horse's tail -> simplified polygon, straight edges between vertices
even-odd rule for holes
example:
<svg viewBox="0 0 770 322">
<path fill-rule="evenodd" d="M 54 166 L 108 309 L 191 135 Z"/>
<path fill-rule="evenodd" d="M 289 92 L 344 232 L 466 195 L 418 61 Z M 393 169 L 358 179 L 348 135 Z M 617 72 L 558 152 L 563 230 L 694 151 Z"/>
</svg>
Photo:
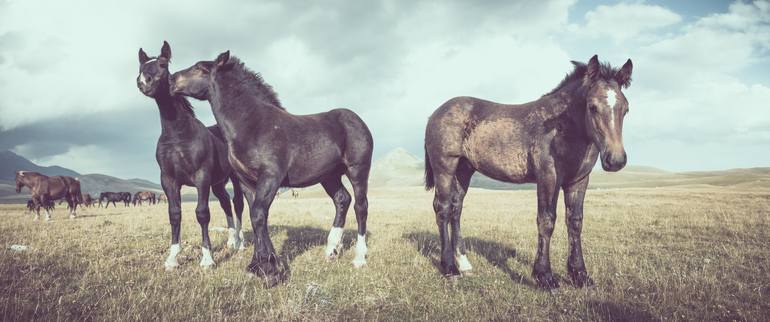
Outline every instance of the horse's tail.
<svg viewBox="0 0 770 322">
<path fill-rule="evenodd" d="M 432 167 L 431 168 L 429 157 L 426 148 L 425 152 L 425 156 L 424 160 L 425 164 L 425 189 L 429 191 L 429 190 L 433 189 L 435 185 Z"/>
</svg>

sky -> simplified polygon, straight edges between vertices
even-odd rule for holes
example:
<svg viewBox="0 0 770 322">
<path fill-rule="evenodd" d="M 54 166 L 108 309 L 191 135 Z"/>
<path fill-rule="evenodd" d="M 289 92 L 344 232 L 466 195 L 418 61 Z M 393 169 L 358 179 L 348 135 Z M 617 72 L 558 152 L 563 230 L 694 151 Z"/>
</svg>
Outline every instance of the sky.
<svg viewBox="0 0 770 322">
<path fill-rule="evenodd" d="M 102 173 L 125 178 L 143 178 L 158 182 L 159 170 L 153 154 L 161 126 L 156 103 L 141 94 L 134 83 L 139 69 L 138 48 L 157 56 L 164 39 L 172 46 L 171 71 L 183 69 L 199 60 L 211 60 L 228 49 L 272 85 L 289 112 L 306 115 L 344 106 L 357 112 L 370 128 L 375 140 L 375 159 L 400 146 L 421 158 L 425 125 L 429 115 L 441 104 L 454 96 L 473 96 L 504 103 L 525 103 L 551 91 L 571 68 L 570 60 L 586 61 L 593 55 L 618 67 L 630 58 L 634 65 L 632 86 L 624 91 L 631 107 L 624 123 L 624 140 L 630 163 L 675 171 L 685 171 L 770 166 L 770 2 L 766 1 L 514 1 L 205 1 L 64 1 L 0 0 L 0 150 L 9 149 L 42 165 L 59 165 L 84 173 Z M 205 125 L 215 123 L 207 102 L 194 101 L 196 113 Z"/>
</svg>

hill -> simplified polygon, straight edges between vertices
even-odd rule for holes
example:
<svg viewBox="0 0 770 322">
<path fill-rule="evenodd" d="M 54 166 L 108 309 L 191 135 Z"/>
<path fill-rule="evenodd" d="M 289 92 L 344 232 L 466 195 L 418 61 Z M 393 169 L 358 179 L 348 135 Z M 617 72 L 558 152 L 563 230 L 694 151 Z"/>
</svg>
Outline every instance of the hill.
<svg viewBox="0 0 770 322">
<path fill-rule="evenodd" d="M 653 167 L 636 165 L 628 165 L 621 171 L 614 173 L 606 172 L 598 168 L 593 171 L 590 178 L 589 188 L 595 189 L 616 188 L 633 188 L 706 185 L 713 186 L 752 188 L 770 188 L 770 167 L 711 171 L 677 172 L 671 172 Z M 423 161 L 404 149 L 398 147 L 373 163 L 370 180 L 370 186 L 423 186 Z M 536 189 L 534 184 L 512 184 L 495 180 L 476 172 L 471 181 L 471 186 L 485 189 L 508 190 Z"/>
<path fill-rule="evenodd" d="M 49 176 L 58 175 L 63 175 L 75 177 L 80 180 L 82 192 L 97 195 L 101 192 L 106 191 L 126 191 L 130 192 L 143 191 L 153 191 L 158 192 L 162 191 L 160 185 L 143 179 L 122 179 L 102 174 L 80 174 L 73 170 L 57 166 L 41 166 L 34 163 L 25 158 L 10 151 L 0 151 L 0 203 L 12 203 L 23 202 L 29 199 L 30 195 L 28 189 L 24 188 L 20 194 L 15 193 L 15 178 L 16 172 L 22 170 L 39 172 Z"/>
</svg>

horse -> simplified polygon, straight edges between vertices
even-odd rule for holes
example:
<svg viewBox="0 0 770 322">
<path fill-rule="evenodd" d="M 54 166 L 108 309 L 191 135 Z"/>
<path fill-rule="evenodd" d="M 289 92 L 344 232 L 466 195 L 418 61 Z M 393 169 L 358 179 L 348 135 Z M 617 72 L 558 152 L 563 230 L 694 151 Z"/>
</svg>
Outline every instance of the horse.
<svg viewBox="0 0 770 322">
<path fill-rule="evenodd" d="M 131 193 L 127 192 L 101 192 L 99 198 L 99 207 L 101 207 L 103 201 L 106 201 L 105 208 L 109 207 L 109 203 L 112 202 L 113 206 L 116 207 L 116 202 L 123 202 L 126 207 L 131 200 Z"/>
<path fill-rule="evenodd" d="M 569 244 L 567 267 L 573 284 L 578 287 L 587 287 L 595 284 L 587 272 L 583 258 L 581 242 L 583 204 L 590 173 L 599 158 L 604 171 L 619 171 L 625 166 L 627 159 L 622 140 L 623 119 L 628 111 L 628 102 L 621 89 L 630 86 L 632 66 L 630 58 L 619 70 L 603 63 L 594 55 L 586 64 L 573 61 L 574 68 L 557 87 L 537 100 L 519 105 L 502 104 L 471 97 L 452 98 L 439 107 L 429 118 L 425 134 L 425 186 L 427 190 L 435 188 L 433 206 L 439 231 L 441 246 L 441 267 L 447 276 L 456 277 L 473 268 L 467 259 L 460 231 L 460 221 L 463 200 L 473 173 L 477 171 L 496 180 L 515 183 L 537 183 L 537 210 L 538 244 L 532 275 L 538 286 L 545 289 L 553 289 L 559 286 L 551 271 L 549 252 L 556 214 L 559 187 L 564 190 Z M 447 226 L 451 225 L 451 236 Z"/>
<path fill-rule="evenodd" d="M 90 194 L 86 193 L 82 195 L 83 204 L 85 207 L 89 207 L 93 206 L 94 202 L 94 199 Z"/>
<path fill-rule="evenodd" d="M 36 207 L 34 201 L 30 199 L 31 200 L 28 200 L 26 204 L 26 208 L 28 209 L 28 213 L 31 215 L 36 212 L 35 211 Z M 53 211 L 55 207 L 54 203 L 50 200 L 47 204 L 43 205 L 44 210 Z"/>
<path fill-rule="evenodd" d="M 132 202 L 132 203 L 135 207 L 137 204 L 142 205 L 142 201 L 145 200 L 151 205 L 156 203 L 156 197 L 153 192 L 145 191 L 139 191 L 134 194 Z"/>
<path fill-rule="evenodd" d="M 158 203 L 168 203 L 168 199 L 166 194 L 165 193 L 161 193 L 158 195 L 157 202 Z"/>
<path fill-rule="evenodd" d="M 227 51 L 221 54 L 213 61 L 201 61 L 186 69 L 173 74 L 170 79 L 171 95 L 182 95 L 209 101 L 214 115 L 223 132 L 228 145 L 229 160 L 242 183 L 250 206 L 250 216 L 255 237 L 254 253 L 247 270 L 264 278 L 267 288 L 277 285 L 283 275 L 277 270 L 275 249 L 270 239 L 267 225 L 269 208 L 279 187 L 305 187 L 320 183 L 335 205 L 336 213 L 327 241 L 325 254 L 328 259 L 337 258 L 341 251 L 341 239 L 351 196 L 342 184 L 341 176 L 346 175 L 350 180 L 355 196 L 354 208 L 358 224 L 358 232 L 355 257 L 352 263 L 356 268 L 366 265 L 366 222 L 368 214 L 367 192 L 373 145 L 373 140 L 369 129 L 357 114 L 347 109 L 338 109 L 311 115 L 293 115 L 284 109 L 272 88 L 257 74 L 246 68 L 242 62 Z"/>
<path fill-rule="evenodd" d="M 76 215 L 77 204 L 82 204 L 79 179 L 67 176 L 53 176 L 49 177 L 38 172 L 26 171 L 18 171 L 15 178 L 16 184 L 16 192 L 20 193 L 22 188 L 25 186 L 31 191 L 36 215 L 35 220 L 39 220 L 39 211 L 42 206 L 46 214 L 46 220 L 50 220 L 50 214 L 49 209 L 52 209 L 53 201 L 62 198 L 67 201 L 70 218 L 74 219 Z"/>
<path fill-rule="evenodd" d="M 211 254 L 211 248 L 208 226 L 210 220 L 209 201 L 209 191 L 214 193 L 226 215 L 229 233 L 227 245 L 232 249 L 240 250 L 245 248 L 241 222 L 244 205 L 240 180 L 234 175 L 227 158 L 227 146 L 219 126 L 206 127 L 196 118 L 191 105 L 184 96 L 171 96 L 169 90 L 169 74 L 168 65 L 171 58 L 171 47 L 165 40 L 159 56 L 150 58 L 141 48 L 139 52 L 140 73 L 137 79 L 137 86 L 143 94 L 155 100 L 159 110 L 162 130 L 156 149 L 156 159 L 161 171 L 161 184 L 165 193 L 168 197 L 168 211 L 172 234 L 172 239 L 169 254 L 164 265 L 170 271 L 179 265 L 175 257 L 181 250 L 179 242 L 181 219 L 181 197 L 180 190 L 182 185 L 196 187 L 198 194 L 196 217 L 202 231 L 202 258 L 199 266 L 207 268 L 215 264 Z M 234 194 L 233 200 L 236 216 L 234 221 L 228 192 L 225 187 L 229 179 L 232 183 Z"/>
</svg>

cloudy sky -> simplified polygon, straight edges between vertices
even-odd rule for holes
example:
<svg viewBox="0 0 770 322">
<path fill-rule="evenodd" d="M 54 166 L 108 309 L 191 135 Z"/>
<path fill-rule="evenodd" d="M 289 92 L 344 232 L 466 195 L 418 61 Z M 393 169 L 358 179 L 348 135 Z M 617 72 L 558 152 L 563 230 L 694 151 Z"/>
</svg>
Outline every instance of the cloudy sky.
<svg viewBox="0 0 770 322">
<path fill-rule="evenodd" d="M 142 46 L 150 55 L 158 55 L 163 40 L 169 40 L 174 55 L 170 69 L 178 70 L 228 49 L 273 85 L 287 110 L 304 115 L 344 106 L 357 112 L 369 124 L 375 139 L 375 158 L 399 146 L 421 157 L 424 128 L 428 115 L 450 97 L 468 95 L 506 103 L 521 103 L 533 100 L 553 88 L 571 68 L 570 60 L 586 61 L 593 53 L 616 66 L 631 58 L 634 62 L 634 82 L 625 92 L 631 104 L 623 132 L 631 164 L 648 165 L 676 171 L 761 166 L 770 166 L 770 2 L 688 1 L 456 1 L 230 1 L 226 2 L 86 1 L 0 0 L 0 150 L 10 149 L 41 164 L 65 166 L 82 173 L 98 172 L 126 178 L 140 177 L 158 182 L 159 172 L 153 155 L 160 128 L 156 103 L 140 94 L 134 82 L 138 71 L 137 50 Z M 214 124 L 207 102 L 193 102 L 203 124 Z"/>
</svg>

